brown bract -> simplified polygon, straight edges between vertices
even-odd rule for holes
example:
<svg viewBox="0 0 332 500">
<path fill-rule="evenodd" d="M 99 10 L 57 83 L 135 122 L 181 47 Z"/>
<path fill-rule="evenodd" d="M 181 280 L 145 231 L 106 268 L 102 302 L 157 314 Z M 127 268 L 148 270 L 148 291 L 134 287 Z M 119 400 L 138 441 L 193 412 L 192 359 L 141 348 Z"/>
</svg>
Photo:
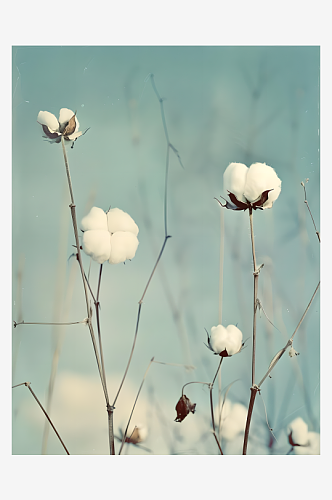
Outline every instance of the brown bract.
<svg viewBox="0 0 332 500">
<path fill-rule="evenodd" d="M 217 200 L 220 205 L 228 209 L 239 211 L 244 211 L 250 208 L 254 210 L 258 209 L 263 210 L 263 204 L 267 201 L 268 197 L 268 193 L 274 189 L 270 189 L 263 192 L 259 198 L 253 202 L 246 201 L 246 202 L 239 201 L 234 194 L 228 191 L 228 195 L 232 203 L 226 200 L 222 196 L 221 198 L 225 200 L 226 204 L 224 205 Z"/>
<path fill-rule="evenodd" d="M 187 415 L 191 412 L 194 414 L 195 412 L 196 404 L 192 404 L 189 398 L 185 395 L 183 395 L 179 400 L 175 408 L 177 413 L 177 418 L 176 416 L 175 422 L 182 422 Z"/>
</svg>

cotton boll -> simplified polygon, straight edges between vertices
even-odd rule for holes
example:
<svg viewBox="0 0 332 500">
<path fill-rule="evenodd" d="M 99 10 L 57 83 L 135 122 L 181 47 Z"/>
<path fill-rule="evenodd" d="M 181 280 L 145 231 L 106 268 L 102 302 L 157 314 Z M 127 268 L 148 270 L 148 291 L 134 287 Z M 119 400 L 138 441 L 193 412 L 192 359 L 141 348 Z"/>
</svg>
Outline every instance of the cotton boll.
<svg viewBox="0 0 332 500">
<path fill-rule="evenodd" d="M 211 334 L 209 342 L 210 346 L 215 353 L 219 354 L 226 350 L 228 356 L 231 356 L 239 352 L 242 346 L 242 333 L 236 326 L 232 325 L 228 325 L 226 329 L 223 325 L 219 325 L 216 327 L 211 327 Z"/>
<path fill-rule="evenodd" d="M 109 259 L 111 251 L 111 237 L 109 232 L 104 230 L 90 230 L 84 232 L 82 242 L 83 249 L 86 254 L 92 257 L 92 259 L 102 264 Z"/>
<path fill-rule="evenodd" d="M 47 111 L 40 111 L 37 118 L 37 121 L 39 124 L 47 126 L 51 131 L 58 131 L 59 127 L 59 124 L 57 118 L 51 113 Z"/>
<path fill-rule="evenodd" d="M 108 231 L 106 213 L 101 209 L 97 207 L 92 207 L 88 215 L 83 218 L 80 226 L 83 231 L 96 230 L 103 230 Z"/>
<path fill-rule="evenodd" d="M 225 194 L 227 195 L 228 191 L 234 194 L 239 201 L 245 201 L 243 195 L 245 187 L 247 173 L 248 171 L 248 167 L 241 163 L 231 163 L 227 168 L 224 173 L 223 177 Z"/>
<path fill-rule="evenodd" d="M 129 232 L 118 231 L 111 236 L 111 252 L 109 258 L 109 264 L 115 264 L 123 262 L 128 259 L 132 259 L 134 257 L 139 243 L 137 237 L 133 234 Z"/>
<path fill-rule="evenodd" d="M 112 233 L 119 231 L 127 231 L 137 236 L 139 231 L 138 227 L 132 218 L 125 212 L 117 208 L 108 210 L 110 211 L 107 214 L 108 230 Z"/>
</svg>

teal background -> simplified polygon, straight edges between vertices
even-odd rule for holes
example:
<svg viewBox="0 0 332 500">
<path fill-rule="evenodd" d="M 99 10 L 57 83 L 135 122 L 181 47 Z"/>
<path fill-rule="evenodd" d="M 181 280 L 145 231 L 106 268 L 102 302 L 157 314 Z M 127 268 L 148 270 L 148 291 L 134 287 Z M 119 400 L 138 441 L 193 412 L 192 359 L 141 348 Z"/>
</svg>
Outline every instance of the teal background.
<svg viewBox="0 0 332 500">
<path fill-rule="evenodd" d="M 259 279 L 259 297 L 275 330 L 261 313 L 258 323 L 256 379 L 261 379 L 275 353 L 287 342 L 303 313 L 319 280 L 319 244 L 305 204 L 301 181 L 309 178 L 306 188 L 310 207 L 319 230 L 319 47 L 157 47 L 13 47 L 13 134 L 12 145 L 13 319 L 35 322 L 61 321 L 69 308 L 68 321 L 81 321 L 86 315 L 81 279 L 77 273 L 71 302 L 65 298 L 74 259 L 67 260 L 73 252 L 74 237 L 70 221 L 69 198 L 61 146 L 44 141 L 36 120 L 39 110 L 48 110 L 57 116 L 62 106 L 76 111 L 81 130 L 92 127 L 68 152 L 78 220 L 93 206 L 122 208 L 132 216 L 139 228 L 139 247 L 134 259 L 124 265 L 104 266 L 100 299 L 105 364 L 114 396 L 126 365 L 134 334 L 139 301 L 164 239 L 163 210 L 166 145 L 159 105 L 147 76 L 153 72 L 159 94 L 165 98 L 164 107 L 170 141 L 179 151 L 185 169 L 171 153 L 168 192 L 168 232 L 172 236 L 145 297 L 135 353 L 114 417 L 116 429 L 127 420 L 137 391 L 152 355 L 161 362 L 193 364 L 197 369 L 188 373 L 184 368 L 152 364 L 136 409 L 140 419 L 149 424 L 150 434 L 146 444 L 155 454 L 181 453 L 216 454 L 218 450 L 210 432 L 209 395 L 205 385 L 188 385 L 186 395 L 197 404 L 196 416 L 190 415 L 180 424 L 174 422 L 176 406 L 183 384 L 193 380 L 211 382 L 219 361 L 205 348 L 206 330 L 218 324 L 220 209 L 214 198 L 222 194 L 222 175 L 229 162 L 265 162 L 274 168 L 282 181 L 282 192 L 272 209 L 254 213 L 257 261 L 265 264 Z M 55 348 L 61 342 L 51 415 L 71 454 L 107 454 L 107 419 L 89 332 L 82 324 L 60 330 L 50 326 L 23 326 L 13 329 L 13 385 L 29 380 L 41 401 L 45 405 Z M 319 293 L 293 343 L 300 356 L 290 359 L 286 354 L 261 389 L 270 425 L 279 441 L 273 445 L 273 453 L 284 454 L 289 450 L 283 430 L 292 419 L 301 416 L 313 431 L 319 432 Z M 222 387 L 236 381 L 227 396 L 248 405 L 251 370 L 252 301 L 253 281 L 248 213 L 225 211 L 223 310 L 223 325 L 238 324 L 248 345 L 241 354 L 223 361 Z M 13 389 L 12 454 L 40 454 L 44 423 L 38 407 L 25 387 Z M 269 453 L 270 434 L 265 423 L 264 405 L 258 398 L 254 415 L 258 444 L 248 449 L 250 453 Z M 50 431 L 47 453 L 64 454 L 61 446 Z M 100 266 L 92 262 L 90 275 L 95 290 Z M 147 453 L 131 445 L 127 453 Z M 89 259 L 84 255 L 84 267 L 89 270 Z"/>
</svg>

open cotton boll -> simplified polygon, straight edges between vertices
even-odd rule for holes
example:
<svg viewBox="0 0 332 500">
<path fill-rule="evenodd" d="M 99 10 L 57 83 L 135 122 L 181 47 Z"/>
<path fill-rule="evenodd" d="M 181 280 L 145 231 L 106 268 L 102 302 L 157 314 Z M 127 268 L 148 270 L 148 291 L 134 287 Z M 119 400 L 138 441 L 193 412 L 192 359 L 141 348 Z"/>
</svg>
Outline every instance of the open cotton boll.
<svg viewBox="0 0 332 500">
<path fill-rule="evenodd" d="M 294 443 L 301 446 L 306 445 L 308 441 L 308 426 L 303 420 L 301 417 L 298 417 L 289 424 L 288 429 L 288 434 L 292 433 L 291 434 L 291 436 L 293 443 Z"/>
<path fill-rule="evenodd" d="M 249 169 L 244 164 L 238 163 L 231 163 L 224 172 L 224 190 L 230 201 L 224 198 L 226 204 L 222 206 L 228 209 L 239 211 L 252 210 L 271 208 L 274 202 L 278 197 L 281 191 L 281 181 L 272 167 L 262 163 L 256 163 L 251 165 Z"/>
<path fill-rule="evenodd" d="M 132 218 L 125 212 L 118 208 L 114 208 L 109 210 L 107 214 L 108 230 L 112 233 L 119 231 L 127 231 L 137 236 L 139 231 L 138 227 Z"/>
<path fill-rule="evenodd" d="M 259 198 L 264 191 L 271 190 L 268 195 L 268 200 L 264 204 L 262 209 L 271 208 L 273 203 L 278 197 L 281 191 L 281 182 L 273 168 L 263 163 L 255 163 L 250 166 L 247 174 L 244 192 L 244 196 L 248 201 L 253 202 Z"/>
<path fill-rule="evenodd" d="M 118 231 L 111 235 L 111 250 L 109 258 L 109 264 L 117 264 L 123 262 L 128 259 L 132 259 L 134 257 L 139 243 L 137 237 L 131 232 Z"/>
<path fill-rule="evenodd" d="M 105 212 L 101 209 L 97 207 L 92 207 L 88 215 L 83 218 L 80 226 L 83 231 L 96 230 L 103 230 L 108 231 L 107 221 L 107 217 Z"/>
<path fill-rule="evenodd" d="M 231 356 L 235 354 L 241 350 L 242 344 L 242 333 L 236 326 L 232 325 L 228 325 L 226 328 L 221 325 L 216 326 L 218 327 L 212 327 L 209 342 L 211 349 L 216 353 L 221 355 L 226 350 L 225 356 Z"/>
<path fill-rule="evenodd" d="M 223 176 L 225 193 L 227 196 L 228 191 L 232 193 L 236 196 L 239 201 L 245 201 L 243 195 L 245 187 L 247 173 L 248 171 L 248 167 L 241 163 L 231 163 L 225 171 Z"/>
<path fill-rule="evenodd" d="M 83 232 L 82 244 L 84 252 L 88 255 L 92 257 L 92 259 L 102 264 L 110 258 L 111 248 L 111 236 L 109 232 L 104 230 L 91 230 Z"/>
</svg>

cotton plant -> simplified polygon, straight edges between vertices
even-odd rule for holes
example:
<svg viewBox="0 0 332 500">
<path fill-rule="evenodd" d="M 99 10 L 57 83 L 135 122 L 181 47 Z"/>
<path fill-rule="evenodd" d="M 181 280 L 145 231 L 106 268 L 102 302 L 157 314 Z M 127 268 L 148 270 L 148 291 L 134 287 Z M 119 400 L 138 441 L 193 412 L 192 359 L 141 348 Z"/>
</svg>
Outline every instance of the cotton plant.
<svg viewBox="0 0 332 500">
<path fill-rule="evenodd" d="M 221 410 L 219 436 L 230 441 L 236 438 L 238 443 L 239 433 L 244 435 L 242 453 L 247 454 L 250 425 L 256 394 L 261 392 L 261 386 L 283 354 L 288 349 L 289 357 L 293 358 L 299 354 L 293 347 L 294 336 L 305 316 L 318 290 L 318 285 L 296 329 L 284 348 L 280 350 L 272 360 L 265 375 L 257 385 L 255 375 L 256 353 L 256 333 L 257 307 L 262 304 L 258 298 L 258 276 L 265 263 L 257 265 L 253 226 L 253 211 L 271 209 L 281 193 L 281 181 L 273 168 L 263 163 L 254 163 L 248 168 L 245 164 L 232 162 L 226 169 L 223 176 L 223 183 L 224 193 L 228 198 L 221 196 L 225 203 L 221 202 L 216 198 L 220 206 L 229 210 L 249 212 L 251 242 L 253 263 L 254 289 L 254 304 L 252 338 L 252 375 L 251 394 L 248 409 L 241 405 L 232 405 L 227 399 Z M 194 413 L 196 408 L 184 394 L 183 390 L 186 385 L 197 383 L 208 385 L 210 392 L 212 431 L 221 454 L 223 454 L 220 440 L 217 436 L 212 399 L 212 389 L 224 358 L 229 358 L 240 352 L 244 345 L 242 331 L 234 325 L 222 326 L 220 312 L 220 324 L 211 328 L 211 333 L 207 333 L 207 346 L 213 354 L 221 357 L 218 368 L 212 383 L 202 382 L 190 382 L 182 387 L 182 396 L 176 405 L 177 415 L 176 422 L 182 422 L 190 412 Z M 306 451 L 310 454 L 317 440 L 314 432 L 310 440 L 306 435 Z M 296 453 L 305 453 L 303 446 L 295 443 L 293 448 L 302 450 Z M 271 434 L 275 437 L 268 423 L 266 414 L 266 421 Z"/>
<path fill-rule="evenodd" d="M 79 322 L 87 325 L 91 336 L 101 382 L 105 398 L 108 422 L 110 454 L 115 454 L 113 423 L 113 415 L 115 404 L 124 382 L 130 361 L 128 365 L 119 389 L 112 405 L 108 392 L 105 369 L 99 316 L 100 312 L 99 296 L 102 271 L 102 265 L 107 261 L 111 264 L 118 264 L 134 258 L 139 243 L 137 237 L 139 230 L 137 225 L 127 213 L 118 208 L 112 208 L 106 212 L 94 206 L 82 220 L 80 226 L 82 233 L 82 246 L 81 246 L 76 214 L 76 208 L 65 143 L 72 144 L 87 131 L 83 132 L 79 130 L 79 122 L 75 113 L 69 108 L 60 108 L 59 118 L 47 111 L 39 111 L 36 121 L 41 125 L 45 138 L 52 143 L 61 143 L 63 152 L 69 190 L 71 203 L 70 207 L 76 244 L 77 260 L 81 271 L 87 311 L 87 318 Z M 82 259 L 81 248 L 89 256 L 100 265 L 97 293 L 93 293 L 84 270 Z M 145 429 L 137 427 L 130 438 L 132 443 L 145 439 Z M 91 296 L 96 310 L 96 327 L 98 336 L 97 340 L 92 319 L 92 310 L 90 304 Z"/>
</svg>

